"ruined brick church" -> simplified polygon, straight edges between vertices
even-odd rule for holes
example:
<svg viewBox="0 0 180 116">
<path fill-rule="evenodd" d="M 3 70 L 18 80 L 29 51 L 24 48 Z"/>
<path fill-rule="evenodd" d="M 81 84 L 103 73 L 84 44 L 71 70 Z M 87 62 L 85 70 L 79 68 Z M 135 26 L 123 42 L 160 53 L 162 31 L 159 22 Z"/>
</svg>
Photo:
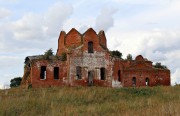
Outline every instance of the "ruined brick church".
<svg viewBox="0 0 180 116">
<path fill-rule="evenodd" d="M 58 47 L 56 55 L 46 58 L 45 59 L 43 55 L 31 56 L 26 57 L 25 62 L 24 73 L 22 83 L 23 86 L 28 87 L 40 87 L 63 86 L 94 86 L 117 87 L 129 87 L 152 86 L 162 85 L 166 86 L 170 85 L 170 70 L 166 69 L 156 68 L 153 67 L 152 62 L 142 57 L 144 56 L 139 55 L 133 60 L 124 60 L 117 57 L 113 57 L 107 47 L 106 38 L 104 31 L 101 31 L 97 34 L 92 28 L 88 29 L 85 33 L 81 34 L 77 30 L 73 28 L 67 33 L 61 30 L 58 42 Z"/>
</svg>

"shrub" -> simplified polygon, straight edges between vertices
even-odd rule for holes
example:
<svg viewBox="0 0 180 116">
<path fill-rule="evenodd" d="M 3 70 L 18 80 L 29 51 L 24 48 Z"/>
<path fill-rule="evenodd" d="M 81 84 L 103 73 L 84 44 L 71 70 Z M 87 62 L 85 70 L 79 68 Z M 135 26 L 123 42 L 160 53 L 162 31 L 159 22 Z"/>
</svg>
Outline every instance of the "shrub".
<svg viewBox="0 0 180 116">
<path fill-rule="evenodd" d="M 45 52 L 44 55 L 44 59 L 49 60 L 50 58 L 50 56 L 54 56 L 53 53 L 53 51 L 51 47 L 50 49 Z"/>
<path fill-rule="evenodd" d="M 11 87 L 16 87 L 20 86 L 22 79 L 21 77 L 16 77 L 10 80 L 10 87 L 13 88 Z"/>
<path fill-rule="evenodd" d="M 154 68 L 167 69 L 168 69 L 167 66 L 163 65 L 160 65 L 162 64 L 158 62 L 154 65 L 153 66 Z"/>
<path fill-rule="evenodd" d="M 122 53 L 120 51 L 116 50 L 112 51 L 110 51 L 111 56 L 116 57 L 122 59 Z"/>
<path fill-rule="evenodd" d="M 132 60 L 132 55 L 130 54 L 127 55 L 127 60 Z"/>
</svg>

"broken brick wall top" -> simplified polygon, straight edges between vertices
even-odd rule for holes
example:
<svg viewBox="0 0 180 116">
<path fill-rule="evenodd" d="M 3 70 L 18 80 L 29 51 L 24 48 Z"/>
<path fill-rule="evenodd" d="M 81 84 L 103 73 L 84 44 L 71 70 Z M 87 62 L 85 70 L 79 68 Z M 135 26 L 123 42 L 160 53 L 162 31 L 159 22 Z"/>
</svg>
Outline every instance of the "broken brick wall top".
<svg viewBox="0 0 180 116">
<path fill-rule="evenodd" d="M 106 39 L 104 31 L 100 31 L 97 35 L 96 33 L 92 28 L 88 29 L 85 33 L 81 34 L 75 29 L 73 27 L 66 35 L 66 32 L 62 31 L 61 32 L 58 40 L 58 44 L 57 55 L 59 56 L 64 52 L 69 52 L 69 50 L 77 48 L 77 47 L 82 45 L 87 45 L 89 41 L 92 41 L 94 45 L 94 50 L 97 51 L 101 51 L 103 49 L 107 49 Z M 87 51 L 88 48 L 85 46 L 83 47 L 83 51 Z"/>
</svg>

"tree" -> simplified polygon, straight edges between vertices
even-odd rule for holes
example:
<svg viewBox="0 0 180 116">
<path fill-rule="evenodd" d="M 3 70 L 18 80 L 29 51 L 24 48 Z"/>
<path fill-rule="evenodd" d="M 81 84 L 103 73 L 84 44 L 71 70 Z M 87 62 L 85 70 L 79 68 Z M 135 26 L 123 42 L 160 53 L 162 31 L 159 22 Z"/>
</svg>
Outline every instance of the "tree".
<svg viewBox="0 0 180 116">
<path fill-rule="evenodd" d="M 50 49 L 45 52 L 44 54 L 44 58 L 48 60 L 49 58 L 50 60 L 50 56 L 53 56 L 53 51 L 51 47 Z"/>
<path fill-rule="evenodd" d="M 21 77 L 16 77 L 10 80 L 10 86 L 11 88 L 20 86 L 22 79 Z"/>
<path fill-rule="evenodd" d="M 130 54 L 127 55 L 127 60 L 132 60 L 132 55 Z"/>
<path fill-rule="evenodd" d="M 122 53 L 120 51 L 116 50 L 112 51 L 110 51 L 110 52 L 113 57 L 117 57 L 121 59 L 122 59 Z"/>
<path fill-rule="evenodd" d="M 167 66 L 163 65 L 160 64 L 162 63 L 157 62 L 154 66 L 153 64 L 154 68 L 167 69 Z"/>
</svg>

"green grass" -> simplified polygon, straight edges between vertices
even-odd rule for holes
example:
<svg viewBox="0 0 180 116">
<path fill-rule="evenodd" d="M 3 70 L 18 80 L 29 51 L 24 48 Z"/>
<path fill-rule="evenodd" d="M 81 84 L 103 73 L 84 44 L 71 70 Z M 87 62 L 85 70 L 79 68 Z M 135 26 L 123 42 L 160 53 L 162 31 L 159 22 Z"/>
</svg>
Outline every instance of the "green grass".
<svg viewBox="0 0 180 116">
<path fill-rule="evenodd" d="M 131 115 L 136 116 L 157 116 L 164 115 L 171 116 L 180 115 L 180 85 L 175 87 L 164 87 L 142 88 L 114 88 L 92 87 L 64 87 L 50 88 L 28 89 L 30 90 L 24 89 L 19 88 L 6 90 L 0 90 L 0 115 L 15 116 L 24 116 L 28 115 L 33 116 L 39 115 L 40 116 L 47 116 L 70 115 L 99 115 L 116 115 L 114 116 L 120 115 L 127 116 Z"/>
</svg>

